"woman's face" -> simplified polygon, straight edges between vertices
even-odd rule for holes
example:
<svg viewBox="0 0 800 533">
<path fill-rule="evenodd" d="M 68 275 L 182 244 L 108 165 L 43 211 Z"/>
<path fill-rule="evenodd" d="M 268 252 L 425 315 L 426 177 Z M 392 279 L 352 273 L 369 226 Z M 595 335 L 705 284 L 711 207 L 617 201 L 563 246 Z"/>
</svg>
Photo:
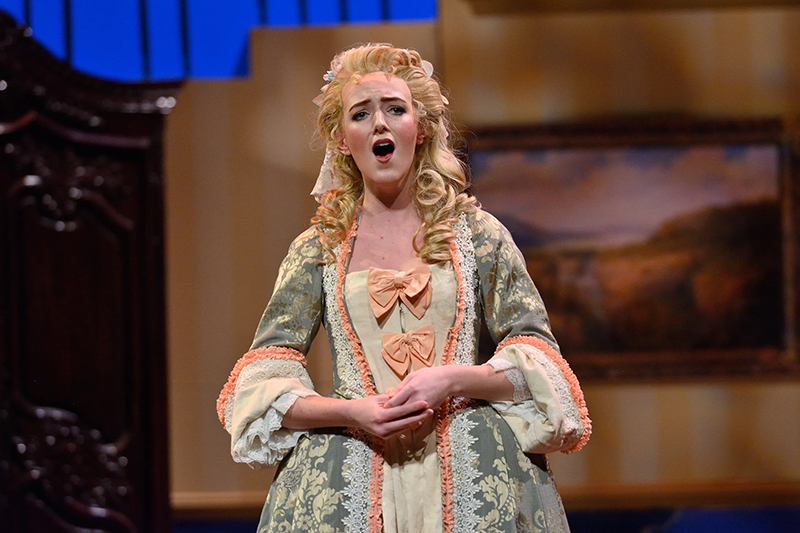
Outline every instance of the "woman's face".
<svg viewBox="0 0 800 533">
<path fill-rule="evenodd" d="M 343 112 L 343 125 L 339 148 L 342 153 L 352 156 L 364 179 L 366 187 L 376 193 L 397 191 L 403 188 L 408 180 L 414 160 L 416 146 L 422 143 L 423 137 L 419 130 L 412 102 L 411 93 L 405 81 L 393 75 L 379 72 L 364 75 L 357 84 L 350 80 L 342 90 Z"/>
</svg>

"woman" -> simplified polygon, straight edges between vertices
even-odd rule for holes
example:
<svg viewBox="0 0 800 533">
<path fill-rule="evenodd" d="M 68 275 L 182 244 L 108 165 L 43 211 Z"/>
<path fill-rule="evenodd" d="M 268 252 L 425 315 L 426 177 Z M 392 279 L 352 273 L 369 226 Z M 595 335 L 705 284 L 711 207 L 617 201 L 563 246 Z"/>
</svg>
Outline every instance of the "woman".
<svg viewBox="0 0 800 533">
<path fill-rule="evenodd" d="M 370 44 L 348 50 L 335 57 L 319 99 L 318 127 L 329 148 L 315 193 L 321 202 L 311 227 L 292 243 L 250 351 L 237 363 L 218 400 L 218 416 L 232 436 L 233 459 L 253 465 L 281 464 L 265 505 L 259 531 L 439 532 L 444 531 L 569 531 L 563 509 L 542 453 L 579 450 L 589 438 L 591 426 L 578 382 L 559 352 L 549 327 L 545 309 L 507 230 L 465 193 L 465 170 L 453 151 L 444 97 L 429 65 L 414 51 Z M 305 368 L 305 356 L 321 321 L 327 330 L 334 361 L 334 392 L 328 397 L 317 396 Z M 478 333 L 483 319 L 499 346 L 489 363 L 476 366 Z"/>
</svg>

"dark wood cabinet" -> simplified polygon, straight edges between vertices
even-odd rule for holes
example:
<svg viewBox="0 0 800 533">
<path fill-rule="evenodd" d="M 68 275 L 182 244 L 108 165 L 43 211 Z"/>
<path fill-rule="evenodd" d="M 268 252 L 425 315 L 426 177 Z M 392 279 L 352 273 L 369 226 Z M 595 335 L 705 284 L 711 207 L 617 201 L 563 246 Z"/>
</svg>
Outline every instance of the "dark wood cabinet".
<svg viewBox="0 0 800 533">
<path fill-rule="evenodd" d="M 0 16 L 0 532 L 165 532 L 170 529 L 167 452 L 163 211 L 162 132 L 165 114 L 174 106 L 178 84 L 120 84 L 84 76 L 50 55 L 7 15 Z"/>
</svg>

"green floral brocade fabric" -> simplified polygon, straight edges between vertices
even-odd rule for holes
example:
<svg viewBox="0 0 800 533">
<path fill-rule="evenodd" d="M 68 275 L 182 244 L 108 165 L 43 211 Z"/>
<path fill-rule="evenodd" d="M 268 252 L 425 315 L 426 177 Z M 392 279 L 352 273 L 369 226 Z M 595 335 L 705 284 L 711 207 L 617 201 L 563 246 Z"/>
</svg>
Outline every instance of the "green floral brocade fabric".
<svg viewBox="0 0 800 533">
<path fill-rule="evenodd" d="M 588 439 L 590 425 L 577 383 L 558 352 L 541 299 L 525 268 L 525 262 L 507 230 L 489 214 L 481 211 L 460 220 L 453 268 L 459 276 L 458 327 L 442 332 L 454 348 L 449 364 L 476 364 L 480 322 L 484 320 L 495 342 L 501 345 L 493 358 L 503 363 L 495 367 L 517 369 L 530 393 L 526 400 L 493 403 L 455 398 L 442 407 L 435 427 L 442 501 L 432 503 L 442 509 L 422 522 L 401 509 L 386 513 L 382 496 L 383 442 L 343 427 L 293 433 L 279 427 L 283 398 L 311 385 L 304 368 L 304 358 L 321 323 L 325 325 L 334 358 L 334 397 L 353 398 L 365 395 L 373 378 L 358 357 L 359 344 L 340 296 L 348 258 L 340 255 L 338 264 L 325 265 L 314 229 L 307 230 L 293 242 L 281 268 L 272 297 L 262 317 L 251 350 L 238 365 L 220 399 L 219 410 L 243 463 L 281 463 L 263 510 L 258 533 L 277 532 L 504 532 L 560 532 L 569 531 L 561 502 L 542 453 L 576 449 Z"/>
</svg>

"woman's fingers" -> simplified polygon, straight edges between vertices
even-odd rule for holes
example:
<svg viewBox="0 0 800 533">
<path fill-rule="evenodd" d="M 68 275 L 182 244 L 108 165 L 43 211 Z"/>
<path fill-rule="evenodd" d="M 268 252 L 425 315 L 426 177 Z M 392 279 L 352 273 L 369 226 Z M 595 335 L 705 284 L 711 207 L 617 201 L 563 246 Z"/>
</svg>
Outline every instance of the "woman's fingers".
<svg viewBox="0 0 800 533">
<path fill-rule="evenodd" d="M 450 393 L 451 384 L 449 378 L 448 367 L 438 367 L 434 368 L 426 368 L 415 371 L 405 377 L 401 383 L 393 390 L 389 400 L 383 405 L 388 408 L 401 405 L 408 402 L 423 400 L 432 408 L 437 408 Z"/>
<path fill-rule="evenodd" d="M 418 400 L 418 401 L 406 403 L 401 403 L 400 405 L 392 406 L 387 402 L 383 404 L 387 421 L 401 419 L 411 416 L 421 411 L 428 409 L 428 403 L 422 400 Z"/>
<path fill-rule="evenodd" d="M 384 405 L 387 399 L 385 395 L 377 395 L 351 401 L 351 415 L 357 426 L 379 437 L 384 438 L 403 431 L 429 417 L 433 414 L 433 410 L 428 408 L 426 401 L 412 402 L 395 407 L 385 408 Z"/>
<path fill-rule="evenodd" d="M 416 381 L 417 376 L 416 373 L 411 373 L 404 378 L 399 384 L 391 388 L 391 393 L 387 389 L 387 393 L 389 396 L 389 400 L 385 403 L 385 407 L 393 407 L 401 405 L 408 401 L 411 397 L 414 391 L 415 387 L 409 385 Z"/>
<path fill-rule="evenodd" d="M 401 433 L 410 428 L 417 429 L 424 421 L 426 419 L 433 415 L 433 409 L 426 409 L 416 414 L 402 419 L 395 420 L 384 425 L 381 432 L 378 436 L 385 438 Z"/>
<path fill-rule="evenodd" d="M 393 407 L 403 405 L 408 398 L 409 398 L 410 394 L 404 386 L 406 382 L 405 380 L 392 389 L 389 400 L 385 403 L 384 407 Z"/>
</svg>

